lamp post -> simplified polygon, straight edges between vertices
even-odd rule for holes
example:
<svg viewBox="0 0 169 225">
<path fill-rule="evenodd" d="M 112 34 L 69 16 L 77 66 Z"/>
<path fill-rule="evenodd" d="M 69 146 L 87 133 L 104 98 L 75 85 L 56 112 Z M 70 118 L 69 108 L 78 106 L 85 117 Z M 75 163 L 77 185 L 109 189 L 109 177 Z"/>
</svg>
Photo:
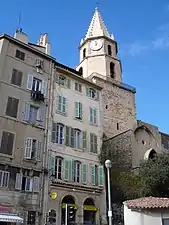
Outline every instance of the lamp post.
<svg viewBox="0 0 169 225">
<path fill-rule="evenodd" d="M 106 160 L 105 162 L 105 166 L 107 170 L 107 174 L 108 186 L 108 213 L 109 221 L 109 225 L 112 225 L 112 210 L 111 201 L 111 197 L 110 182 L 110 170 L 112 166 L 112 164 L 110 160 Z"/>
</svg>

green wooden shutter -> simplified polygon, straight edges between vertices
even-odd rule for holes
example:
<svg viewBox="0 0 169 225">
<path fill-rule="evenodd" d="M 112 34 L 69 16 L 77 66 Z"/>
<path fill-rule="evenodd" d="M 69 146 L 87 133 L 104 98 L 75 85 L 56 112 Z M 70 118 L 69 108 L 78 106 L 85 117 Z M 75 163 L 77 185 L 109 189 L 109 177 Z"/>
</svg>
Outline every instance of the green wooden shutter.
<svg viewBox="0 0 169 225">
<path fill-rule="evenodd" d="M 96 153 L 97 153 L 97 136 L 95 135 L 93 135 L 93 140 L 94 138 L 93 142 L 94 140 L 94 146 L 93 144 L 94 147 L 93 152 Z"/>
<path fill-rule="evenodd" d="M 50 176 L 51 176 L 55 174 L 55 157 L 51 155 L 50 157 L 49 168 L 50 172 L 49 170 Z"/>
<path fill-rule="evenodd" d="M 82 103 L 79 102 L 79 116 L 82 120 L 83 116 L 83 108 Z"/>
<path fill-rule="evenodd" d="M 72 181 L 74 180 L 74 160 L 73 159 L 69 159 L 69 180 Z"/>
<path fill-rule="evenodd" d="M 71 141 L 70 146 L 73 147 L 74 147 L 74 130 L 75 129 L 71 128 Z"/>
<path fill-rule="evenodd" d="M 69 160 L 68 159 L 64 159 L 64 178 L 65 180 L 69 180 Z"/>
<path fill-rule="evenodd" d="M 95 185 L 96 177 L 96 176 L 95 172 L 96 174 L 95 165 L 90 165 L 90 169 L 91 183 L 93 185 Z"/>
<path fill-rule="evenodd" d="M 81 168 L 82 174 L 82 183 L 86 184 L 87 182 L 87 166 L 84 162 L 82 165 L 82 170 Z"/>
<path fill-rule="evenodd" d="M 67 88 L 69 88 L 70 90 L 71 86 L 71 82 L 69 78 L 68 80 L 67 78 L 66 83 Z"/>
<path fill-rule="evenodd" d="M 70 127 L 66 126 L 66 135 L 65 144 L 66 146 L 70 146 Z"/>
<path fill-rule="evenodd" d="M 89 122 L 92 123 L 93 123 L 93 111 L 91 107 L 89 109 Z"/>
<path fill-rule="evenodd" d="M 65 113 L 66 113 L 66 98 L 64 97 L 62 97 L 62 112 Z"/>
<path fill-rule="evenodd" d="M 78 102 L 75 102 L 75 107 L 74 105 L 75 109 L 75 117 L 78 118 L 79 116 L 79 106 Z"/>
<path fill-rule="evenodd" d="M 87 132 L 85 131 L 83 131 L 83 137 L 82 148 L 85 149 L 87 148 Z"/>
<path fill-rule="evenodd" d="M 89 96 L 89 89 L 90 88 L 86 87 L 86 96 L 90 97 Z"/>
<path fill-rule="evenodd" d="M 90 152 L 93 152 L 94 150 L 93 138 L 93 134 L 91 132 L 90 135 Z"/>
<path fill-rule="evenodd" d="M 53 123 L 52 126 L 52 130 L 51 141 L 55 143 L 56 141 L 56 123 Z"/>
<path fill-rule="evenodd" d="M 103 166 L 99 166 L 98 171 L 98 182 L 100 186 L 103 186 L 104 184 L 104 167 Z"/>
<path fill-rule="evenodd" d="M 96 91 L 96 100 L 100 101 L 99 100 L 100 96 L 99 98 L 100 92 L 98 91 Z"/>
<path fill-rule="evenodd" d="M 58 108 L 56 109 L 60 112 L 62 112 L 62 96 L 58 96 L 58 100 L 57 104 Z"/>
<path fill-rule="evenodd" d="M 97 124 L 97 110 L 95 108 L 93 111 L 93 120 L 94 124 Z"/>
</svg>

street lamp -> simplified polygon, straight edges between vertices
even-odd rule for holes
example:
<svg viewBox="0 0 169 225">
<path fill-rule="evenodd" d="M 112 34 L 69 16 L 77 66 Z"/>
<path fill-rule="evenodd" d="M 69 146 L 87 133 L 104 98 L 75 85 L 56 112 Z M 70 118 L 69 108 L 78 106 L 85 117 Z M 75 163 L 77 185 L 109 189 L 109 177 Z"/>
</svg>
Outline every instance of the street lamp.
<svg viewBox="0 0 169 225">
<path fill-rule="evenodd" d="M 109 221 L 109 225 L 112 225 L 112 210 L 111 201 L 111 197 L 110 182 L 110 170 L 112 166 L 112 164 L 110 160 L 106 160 L 105 162 L 105 166 L 107 170 L 107 174 L 108 186 L 108 213 Z"/>
</svg>

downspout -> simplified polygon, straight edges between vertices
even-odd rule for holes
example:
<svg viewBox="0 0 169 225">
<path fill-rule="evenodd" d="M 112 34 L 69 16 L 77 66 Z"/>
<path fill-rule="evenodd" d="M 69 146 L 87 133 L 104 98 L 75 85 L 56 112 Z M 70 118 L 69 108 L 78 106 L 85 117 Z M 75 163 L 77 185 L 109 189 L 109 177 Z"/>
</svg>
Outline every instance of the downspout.
<svg viewBox="0 0 169 225">
<path fill-rule="evenodd" d="M 44 144 L 43 153 L 42 170 L 41 195 L 40 203 L 40 207 L 41 219 L 40 224 L 43 225 L 46 223 L 46 217 L 48 205 L 49 186 L 49 182 L 48 165 L 49 158 L 48 151 L 48 132 L 49 126 L 50 120 L 49 122 L 50 114 L 50 110 L 52 98 L 51 97 L 52 92 L 51 89 L 53 86 L 53 64 L 54 66 L 52 59 L 50 62 L 50 73 L 48 79 L 47 93 L 46 112 L 45 125 Z"/>
</svg>

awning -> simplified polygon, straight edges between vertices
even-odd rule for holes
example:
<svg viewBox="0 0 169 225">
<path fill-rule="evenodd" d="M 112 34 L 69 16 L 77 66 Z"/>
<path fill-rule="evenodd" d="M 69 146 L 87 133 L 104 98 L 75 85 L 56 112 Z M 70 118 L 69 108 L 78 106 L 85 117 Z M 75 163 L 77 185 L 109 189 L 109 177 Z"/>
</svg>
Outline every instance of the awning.
<svg viewBox="0 0 169 225">
<path fill-rule="evenodd" d="M 23 219 L 15 214 L 0 214 L 0 222 L 4 222 L 19 223 L 23 223 Z"/>
</svg>

